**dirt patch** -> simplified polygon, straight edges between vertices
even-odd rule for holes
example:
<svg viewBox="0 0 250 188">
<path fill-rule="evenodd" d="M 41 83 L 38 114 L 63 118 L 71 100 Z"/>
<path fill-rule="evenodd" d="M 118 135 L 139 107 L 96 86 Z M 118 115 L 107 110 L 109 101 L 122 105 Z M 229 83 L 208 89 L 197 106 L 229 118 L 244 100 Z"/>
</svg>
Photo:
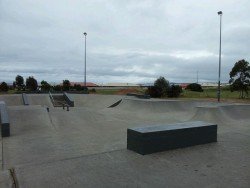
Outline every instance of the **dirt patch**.
<svg viewBox="0 0 250 188">
<path fill-rule="evenodd" d="M 129 93 L 142 94 L 142 92 L 137 89 L 133 88 L 128 88 L 126 89 L 122 89 L 116 92 L 115 94 L 118 95 L 125 95 Z"/>
</svg>

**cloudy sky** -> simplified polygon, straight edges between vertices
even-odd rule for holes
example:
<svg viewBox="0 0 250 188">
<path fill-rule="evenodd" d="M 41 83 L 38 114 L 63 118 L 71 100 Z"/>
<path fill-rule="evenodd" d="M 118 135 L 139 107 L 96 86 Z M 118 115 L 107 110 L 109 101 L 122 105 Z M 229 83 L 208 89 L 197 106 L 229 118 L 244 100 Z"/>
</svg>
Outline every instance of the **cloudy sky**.
<svg viewBox="0 0 250 188">
<path fill-rule="evenodd" d="M 87 32 L 87 81 L 99 83 L 116 82 L 123 82 L 142 83 L 154 81 L 158 76 L 163 76 L 172 82 L 195 82 L 198 70 L 199 81 L 218 81 L 219 23 L 219 17 L 216 11 L 223 10 L 222 47 L 222 81 L 227 82 L 229 78 L 228 74 L 236 61 L 242 59 L 250 60 L 250 0 L 142 0 L 46 0 L 0 0 L 0 81 L 12 82 L 17 74 L 24 76 L 33 76 L 40 81 L 44 79 L 50 82 L 59 82 L 64 79 L 68 79 L 72 81 L 84 81 L 84 41 L 83 32 Z"/>
</svg>

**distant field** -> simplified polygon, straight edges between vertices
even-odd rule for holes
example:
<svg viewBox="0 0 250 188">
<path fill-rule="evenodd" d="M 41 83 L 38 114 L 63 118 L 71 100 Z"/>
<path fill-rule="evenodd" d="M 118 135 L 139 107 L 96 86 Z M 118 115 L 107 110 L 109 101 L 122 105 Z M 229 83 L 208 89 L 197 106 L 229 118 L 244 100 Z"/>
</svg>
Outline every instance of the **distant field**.
<svg viewBox="0 0 250 188">
<path fill-rule="evenodd" d="M 202 92 L 195 92 L 187 90 L 183 90 L 181 97 L 186 98 L 217 98 L 217 88 L 213 87 L 214 88 L 203 88 L 204 91 Z M 239 98 L 239 92 L 232 92 L 227 88 L 221 88 L 221 98 L 231 98 L 235 99 Z"/>
<path fill-rule="evenodd" d="M 195 92 L 187 90 L 183 90 L 183 92 L 179 98 L 188 99 L 188 98 L 197 99 L 217 99 L 217 88 L 215 87 L 206 87 L 208 88 L 203 88 L 204 91 L 202 92 Z M 96 94 L 118 94 L 135 93 L 142 94 L 144 93 L 146 89 L 145 88 L 141 88 L 137 87 L 139 88 L 118 89 L 100 89 L 96 90 Z M 221 100 L 234 99 L 232 100 L 241 101 L 243 99 L 239 99 L 239 92 L 231 92 L 228 87 L 222 87 L 221 90 Z M 247 98 L 242 101 L 245 101 L 250 102 L 250 98 Z"/>
</svg>

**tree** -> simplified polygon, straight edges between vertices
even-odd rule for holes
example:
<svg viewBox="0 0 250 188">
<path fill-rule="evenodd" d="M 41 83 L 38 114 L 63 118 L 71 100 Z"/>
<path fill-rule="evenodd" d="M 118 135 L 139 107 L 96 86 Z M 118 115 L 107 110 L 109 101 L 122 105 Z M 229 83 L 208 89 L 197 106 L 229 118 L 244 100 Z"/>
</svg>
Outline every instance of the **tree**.
<svg viewBox="0 0 250 188">
<path fill-rule="evenodd" d="M 27 78 L 26 81 L 26 88 L 32 91 L 36 91 L 38 86 L 37 80 L 33 77 L 31 76 Z"/>
<path fill-rule="evenodd" d="M 2 82 L 0 85 L 0 91 L 3 92 L 7 92 L 9 88 L 6 82 Z"/>
<path fill-rule="evenodd" d="M 43 80 L 41 82 L 41 90 L 44 91 L 49 91 L 51 87 L 51 85 L 47 82 Z"/>
<path fill-rule="evenodd" d="M 24 80 L 22 76 L 18 75 L 17 75 L 15 79 L 15 83 L 18 89 L 19 90 L 24 87 Z"/>
<path fill-rule="evenodd" d="M 238 60 L 240 61 L 236 62 L 229 75 L 230 75 L 230 81 L 229 79 L 230 87 L 231 91 L 239 91 L 240 93 L 240 98 L 245 98 L 243 97 L 248 96 L 248 88 L 250 85 L 250 69 L 249 62 L 248 62 L 243 59 L 244 60 Z"/>
<path fill-rule="evenodd" d="M 150 95 L 152 97 L 165 97 L 167 94 L 168 90 L 170 86 L 169 87 L 169 83 L 164 77 L 160 77 L 154 82 L 154 86 L 152 86 L 148 87 L 147 92 L 146 90 L 146 94 Z"/>
<path fill-rule="evenodd" d="M 200 84 L 194 83 L 187 85 L 186 89 L 189 90 L 197 92 L 203 92 L 203 90 Z"/>
<path fill-rule="evenodd" d="M 70 81 L 68 80 L 63 80 L 63 91 L 69 91 L 70 87 Z"/>
<path fill-rule="evenodd" d="M 14 90 L 16 87 L 16 83 L 17 82 L 13 81 L 13 86 Z"/>
<path fill-rule="evenodd" d="M 174 84 L 170 86 L 167 93 L 168 97 L 179 97 L 182 92 L 182 87 L 178 85 L 174 85 Z"/>
<path fill-rule="evenodd" d="M 160 92 L 161 97 L 163 97 L 167 95 L 167 92 L 170 86 L 169 87 L 169 82 L 163 77 L 159 77 L 154 83 L 154 85 Z"/>
</svg>

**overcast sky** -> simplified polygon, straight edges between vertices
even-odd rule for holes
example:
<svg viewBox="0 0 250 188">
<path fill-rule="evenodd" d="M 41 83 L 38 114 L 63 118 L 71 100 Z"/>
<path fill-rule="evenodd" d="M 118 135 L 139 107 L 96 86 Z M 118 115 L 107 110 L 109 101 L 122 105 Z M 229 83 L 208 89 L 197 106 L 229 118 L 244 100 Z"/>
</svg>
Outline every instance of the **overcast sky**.
<svg viewBox="0 0 250 188">
<path fill-rule="evenodd" d="M 154 81 L 157 77 L 162 76 L 172 82 L 195 82 L 198 70 L 199 82 L 212 81 L 217 82 L 218 77 L 219 27 L 219 18 L 217 14 L 218 10 L 223 10 L 222 37 L 222 82 L 228 82 L 230 71 L 236 61 L 242 59 L 250 60 L 250 0 L 137 0 L 46 0 L 0 0 L 0 81 L 12 82 L 18 73 L 24 77 L 33 76 L 40 81 L 44 79 L 50 82 L 59 82 L 64 79 L 72 81 L 84 81 L 84 41 L 83 32 L 87 32 L 87 81 L 98 83 L 117 82 L 146 83 Z"/>
</svg>

